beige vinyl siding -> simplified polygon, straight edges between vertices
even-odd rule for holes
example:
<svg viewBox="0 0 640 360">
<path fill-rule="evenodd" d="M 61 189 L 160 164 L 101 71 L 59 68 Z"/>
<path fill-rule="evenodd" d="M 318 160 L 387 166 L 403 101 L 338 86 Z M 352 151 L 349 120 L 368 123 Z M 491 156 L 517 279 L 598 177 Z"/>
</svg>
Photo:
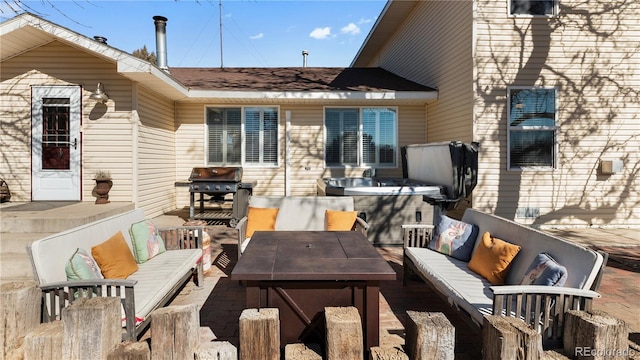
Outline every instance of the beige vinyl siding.
<svg viewBox="0 0 640 360">
<path fill-rule="evenodd" d="M 560 16 L 553 19 L 507 18 L 505 1 L 478 1 L 476 52 L 478 84 L 475 137 L 482 144 L 479 185 L 474 194 L 474 206 L 512 219 L 518 207 L 536 207 L 540 209 L 540 219 L 519 219 L 537 226 L 640 226 L 639 199 L 640 101 L 637 91 L 640 81 L 640 27 L 637 20 L 640 15 L 639 2 L 615 1 L 602 3 L 563 1 Z M 506 98 L 508 86 L 545 86 L 557 88 L 558 130 L 557 168 L 552 171 L 507 171 L 507 129 Z M 599 174 L 601 160 L 623 160 L 623 173 L 611 175 Z"/>
<path fill-rule="evenodd" d="M 428 103 L 427 141 L 434 142 L 456 140 L 468 141 L 472 140 L 473 100 L 473 63 L 472 59 L 473 1 L 420 1 L 403 23 L 380 51 L 376 62 L 369 65 L 379 66 L 396 74 L 428 86 L 438 88 L 438 101 Z"/>
<path fill-rule="evenodd" d="M 286 182 L 288 177 L 292 196 L 315 195 L 317 191 L 316 186 L 317 179 L 323 177 L 337 177 L 350 176 L 361 177 L 365 168 L 324 168 L 324 105 L 281 105 L 279 109 L 280 124 L 279 122 L 279 167 L 243 167 L 243 181 L 257 181 L 257 185 L 254 189 L 254 194 L 267 195 L 284 195 L 286 191 Z M 177 180 L 187 180 L 193 166 L 205 166 L 205 104 L 182 103 L 177 105 L 178 121 L 176 137 Z M 398 141 L 400 146 L 408 144 L 424 142 L 425 126 L 425 106 L 398 106 Z M 291 113 L 290 136 L 290 173 L 286 174 L 286 152 L 285 141 L 287 112 Z M 398 168 L 378 170 L 379 176 L 400 177 L 402 173 L 400 156 L 398 156 Z M 189 202 L 188 190 L 178 190 L 178 206 L 188 206 Z M 224 104 L 224 106 L 241 106 Z M 367 107 L 374 107 L 377 105 L 367 105 Z"/>
<path fill-rule="evenodd" d="M 176 179 L 176 165 L 174 106 L 172 101 L 142 86 L 137 86 L 137 109 L 139 121 L 138 128 L 137 161 L 137 175 L 138 179 L 137 196 L 137 205 L 144 209 L 147 216 L 156 216 L 175 209 L 176 191 L 175 183 Z"/>
<path fill-rule="evenodd" d="M 79 85 L 83 86 L 82 131 L 82 201 L 94 201 L 92 190 L 94 186 L 93 173 L 99 169 L 109 170 L 112 174 L 114 185 L 110 193 L 110 201 L 132 201 L 132 155 L 131 94 L 130 81 L 116 74 L 115 65 L 98 59 L 74 48 L 55 41 L 2 62 L 0 75 L 2 83 L 2 95 L 1 108 L 3 160 L 0 172 L 9 184 L 14 201 L 29 201 L 31 197 L 30 148 L 30 120 L 31 85 Z M 97 82 L 103 82 L 105 91 L 110 98 L 106 105 L 98 105 L 88 98 L 96 87 Z"/>
</svg>

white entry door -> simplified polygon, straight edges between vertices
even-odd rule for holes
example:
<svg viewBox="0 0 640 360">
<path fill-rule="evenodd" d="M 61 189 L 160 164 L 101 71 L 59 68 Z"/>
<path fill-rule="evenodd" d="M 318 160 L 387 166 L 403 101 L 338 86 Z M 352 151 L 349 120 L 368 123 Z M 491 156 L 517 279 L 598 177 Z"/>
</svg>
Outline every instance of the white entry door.
<svg viewBox="0 0 640 360">
<path fill-rule="evenodd" d="M 33 86 L 32 91 L 32 200 L 80 200 L 80 152 L 81 86 Z"/>
</svg>

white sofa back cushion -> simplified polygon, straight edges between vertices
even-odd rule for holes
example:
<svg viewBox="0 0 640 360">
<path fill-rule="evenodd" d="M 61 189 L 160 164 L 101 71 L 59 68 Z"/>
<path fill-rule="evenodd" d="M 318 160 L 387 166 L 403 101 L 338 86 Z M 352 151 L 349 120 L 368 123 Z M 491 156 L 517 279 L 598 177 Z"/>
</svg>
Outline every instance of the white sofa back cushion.
<svg viewBox="0 0 640 360">
<path fill-rule="evenodd" d="M 325 230 L 325 212 L 327 209 L 331 210 L 350 211 L 354 211 L 354 201 L 352 197 L 293 196 L 286 197 L 278 196 L 250 196 L 249 203 L 249 207 L 266 208 L 279 208 L 278 214 L 276 219 L 275 230 L 280 230 L 297 231 L 295 230 L 321 231 Z"/>
<path fill-rule="evenodd" d="M 480 226 L 479 232 L 474 249 L 474 253 L 483 234 L 488 231 L 491 235 L 513 244 L 520 245 L 521 249 L 512 262 L 505 281 L 505 285 L 515 285 L 519 284 L 526 271 L 536 256 L 540 253 L 545 252 L 549 254 L 560 264 L 566 267 L 568 274 L 567 281 L 564 286 L 573 288 L 590 289 L 603 263 L 603 256 L 597 252 L 554 236 L 500 217 L 469 208 L 465 211 L 462 221 Z"/>
<path fill-rule="evenodd" d="M 136 209 L 101 220 L 87 224 L 43 238 L 34 242 L 30 246 L 34 270 L 34 274 L 41 285 L 57 282 L 67 281 L 65 270 L 65 266 L 78 247 L 90 253 L 92 247 L 107 240 L 121 230 L 130 249 L 132 248 L 129 230 L 132 223 L 145 220 L 144 210 Z"/>
</svg>

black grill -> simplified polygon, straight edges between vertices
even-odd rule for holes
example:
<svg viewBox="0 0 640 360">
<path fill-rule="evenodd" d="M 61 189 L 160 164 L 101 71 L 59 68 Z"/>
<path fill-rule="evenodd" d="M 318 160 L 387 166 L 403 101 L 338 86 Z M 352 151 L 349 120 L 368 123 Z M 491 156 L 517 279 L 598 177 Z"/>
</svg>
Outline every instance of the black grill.
<svg viewBox="0 0 640 360">
<path fill-rule="evenodd" d="M 242 167 L 197 167 L 192 169 L 191 175 L 189 179 L 190 205 L 190 219 L 209 220 L 228 218 L 230 226 L 235 226 L 242 217 L 246 216 L 248 208 L 248 199 L 252 192 L 253 187 L 258 183 L 256 181 L 250 182 L 242 182 Z M 227 201 L 226 194 L 233 194 L 232 212 L 229 217 L 229 212 L 209 212 L 205 211 L 205 196 L 210 196 L 209 202 L 222 202 Z M 199 194 L 199 212 L 195 214 L 195 194 Z"/>
</svg>

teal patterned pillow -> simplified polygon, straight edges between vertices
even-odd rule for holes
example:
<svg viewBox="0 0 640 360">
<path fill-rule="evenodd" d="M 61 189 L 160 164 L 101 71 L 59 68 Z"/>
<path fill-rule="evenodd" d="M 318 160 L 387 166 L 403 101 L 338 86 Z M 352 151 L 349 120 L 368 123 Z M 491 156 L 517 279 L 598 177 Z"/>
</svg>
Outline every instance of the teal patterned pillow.
<svg viewBox="0 0 640 360">
<path fill-rule="evenodd" d="M 477 226 L 460 221 L 441 215 L 438 223 L 435 228 L 434 234 L 428 246 L 431 249 L 463 261 L 470 261 L 473 248 L 479 231 Z"/>
<path fill-rule="evenodd" d="M 66 264 L 65 269 L 67 280 L 78 280 L 99 279 L 103 278 L 99 267 L 89 253 L 85 249 L 78 248 Z"/>
<path fill-rule="evenodd" d="M 133 252 L 136 262 L 140 264 L 145 262 L 157 255 L 166 251 L 164 241 L 159 234 L 155 225 L 150 221 L 147 220 L 132 224 L 130 230 Z"/>
</svg>

